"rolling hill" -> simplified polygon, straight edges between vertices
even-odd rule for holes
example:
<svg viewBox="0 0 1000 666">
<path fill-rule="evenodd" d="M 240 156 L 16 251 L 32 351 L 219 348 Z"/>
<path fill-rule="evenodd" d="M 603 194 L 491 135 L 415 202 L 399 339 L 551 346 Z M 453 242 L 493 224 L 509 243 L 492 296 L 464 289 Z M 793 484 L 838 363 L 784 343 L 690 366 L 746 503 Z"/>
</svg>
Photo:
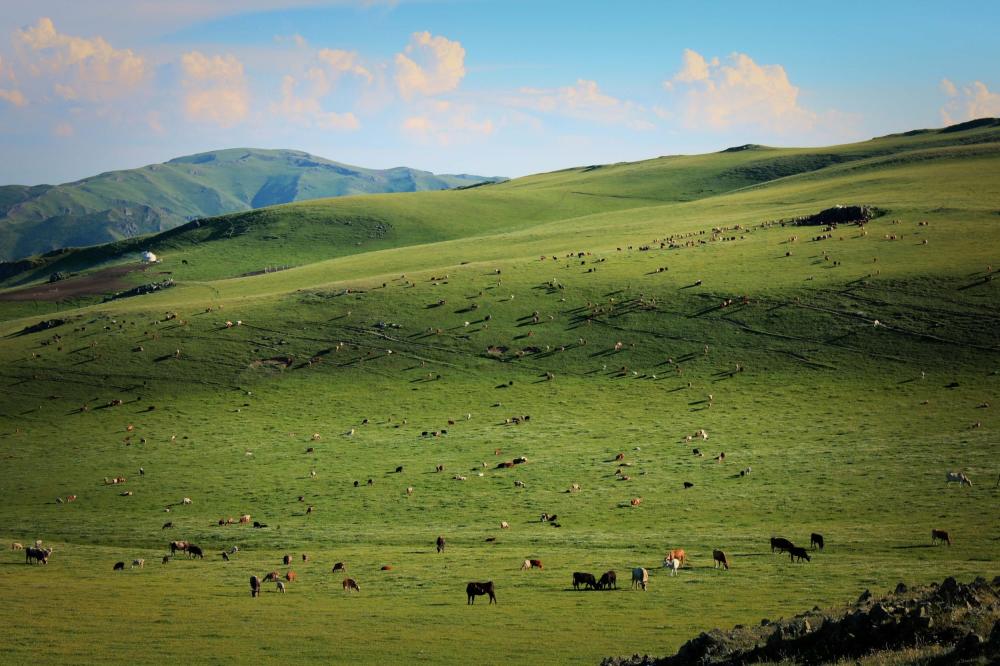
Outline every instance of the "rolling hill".
<svg viewBox="0 0 1000 666">
<path fill-rule="evenodd" d="M 109 172 L 58 186 L 41 185 L 32 187 L 14 185 L 0 186 L 0 258 L 12 260 L 60 248 L 87 246 L 171 229 L 193 219 L 296 201 L 353 194 L 437 190 L 467 186 L 501 179 L 466 175 L 439 175 L 404 167 L 382 170 L 368 169 L 335 162 L 299 151 L 248 149 L 239 148 L 201 153 L 135 169 Z"/>
<path fill-rule="evenodd" d="M 1000 380 L 1000 125 L 991 120 L 822 148 L 762 147 L 563 170 L 470 189 L 313 200 L 199 220 L 163 233 L 6 264 L 0 300 L 0 539 L 55 548 L 45 565 L 29 566 L 22 550 L 0 550 L 0 589 L 19 590 L 0 603 L 0 662 L 82 663 L 93 659 L 93 645 L 112 663 L 254 659 L 262 663 L 596 663 L 613 653 L 673 654 L 690 638 L 718 626 L 762 627 L 749 640 L 796 625 L 801 609 L 836 606 L 864 591 L 1000 575 L 997 474 Z M 809 216 L 840 204 L 865 204 L 883 213 L 865 222 L 819 223 Z M 618 590 L 575 590 L 572 573 L 617 571 Z M 815 531 L 826 540 L 805 562 L 770 548 L 771 536 L 806 546 Z M 468 581 L 494 581 L 498 604 L 467 604 Z M 274 571 L 288 584 L 251 598 L 248 580 Z M 672 548 L 685 548 L 689 563 L 671 577 L 660 564 Z M 199 544 L 205 558 L 169 554 L 175 539 Z M 648 591 L 629 586 L 634 567 L 649 569 Z M 973 485 L 946 482 L 947 471 L 962 471 Z M 731 569 L 715 568 L 713 550 L 725 551 Z M 157 251 L 161 263 L 139 264 L 144 249 Z M 990 635 L 963 599 L 976 633 Z M 900 663 L 852 653 L 863 664 Z M 527 558 L 542 560 L 543 569 L 520 570 Z M 948 531 L 950 546 L 932 539 L 932 530 Z M 360 583 L 360 593 L 343 589 L 346 575 Z"/>
</svg>

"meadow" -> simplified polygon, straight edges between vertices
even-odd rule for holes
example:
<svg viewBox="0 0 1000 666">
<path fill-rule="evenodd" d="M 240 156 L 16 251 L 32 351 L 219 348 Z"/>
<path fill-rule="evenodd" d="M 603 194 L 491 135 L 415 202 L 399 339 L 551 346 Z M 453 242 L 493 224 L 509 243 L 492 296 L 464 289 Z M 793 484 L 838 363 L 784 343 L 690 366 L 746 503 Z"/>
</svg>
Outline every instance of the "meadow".
<svg viewBox="0 0 1000 666">
<path fill-rule="evenodd" d="M 606 655 L 671 652 L 703 630 L 785 616 L 907 583 L 1000 574 L 996 408 L 1000 391 L 1000 219 L 1000 144 L 995 126 L 891 138 L 831 149 L 759 149 L 565 171 L 466 190 L 305 202 L 206 221 L 155 237 L 69 253 L 6 281 L 11 290 L 60 269 L 86 272 L 155 248 L 178 285 L 155 294 L 103 303 L 0 303 L 0 539 L 27 545 L 39 539 L 55 549 L 47 566 L 26 566 L 19 550 L 0 557 L 0 661 L 160 663 L 166 658 L 205 662 L 314 660 L 371 663 L 596 663 Z M 865 203 L 887 212 L 864 226 L 814 227 L 780 223 L 840 203 Z M 826 547 L 805 564 L 769 551 L 771 535 L 807 545 L 811 531 L 824 534 Z M 293 569 L 299 577 L 282 596 L 270 584 L 257 600 L 249 595 L 248 576 Z M 618 591 L 573 591 L 572 572 L 618 571 Z M 465 582 L 494 580 L 499 604 L 466 606 Z M 205 548 L 205 559 L 160 561 L 172 539 L 187 539 Z M 671 578 L 659 566 L 669 548 L 685 548 L 692 562 Z M 344 593 L 333 563 L 345 562 L 361 593 Z M 630 569 L 650 569 L 649 591 L 629 590 Z M 714 569 L 711 554 L 717 547 L 729 554 L 731 571 Z M 930 529 L 948 529 L 953 546 L 931 546 Z M 972 488 L 944 482 L 949 469 L 968 473 Z M 243 514 L 268 527 L 216 524 Z M 114 562 L 145 558 L 145 567 L 112 572 Z M 279 272 L 239 278 L 268 264 L 295 266 Z M 46 331 L 24 332 L 47 318 L 64 322 Z M 519 571 L 525 558 L 542 559 L 544 570 Z M 508 470 L 496 466 L 518 455 L 529 461 Z M 542 512 L 558 514 L 559 528 L 538 519 Z M 235 544 L 241 550 L 226 563 L 219 554 Z"/>
</svg>

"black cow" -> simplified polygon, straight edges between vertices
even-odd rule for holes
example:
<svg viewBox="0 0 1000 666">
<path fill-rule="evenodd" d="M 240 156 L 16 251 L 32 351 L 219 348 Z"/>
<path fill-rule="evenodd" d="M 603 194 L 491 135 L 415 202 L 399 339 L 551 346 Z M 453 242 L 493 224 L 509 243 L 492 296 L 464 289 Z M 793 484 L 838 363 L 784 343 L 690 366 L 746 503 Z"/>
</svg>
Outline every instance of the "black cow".
<svg viewBox="0 0 1000 666">
<path fill-rule="evenodd" d="M 497 603 L 494 591 L 494 585 L 492 581 L 487 582 L 471 582 L 467 584 L 467 592 L 468 600 L 467 604 L 474 604 L 475 596 L 488 595 L 491 604 Z"/>
<path fill-rule="evenodd" d="M 597 584 L 597 589 L 602 590 L 614 588 L 617 589 L 616 578 L 616 572 L 612 570 L 603 573 Z"/>
<path fill-rule="evenodd" d="M 259 578 L 255 575 L 250 577 L 250 582 L 251 594 L 253 598 L 256 598 L 259 594 L 261 590 L 262 584 Z"/>
<path fill-rule="evenodd" d="M 446 543 L 443 536 L 439 536 L 436 541 L 437 551 L 439 553 L 444 552 Z"/>
<path fill-rule="evenodd" d="M 586 589 L 597 589 L 597 581 L 593 575 L 594 574 L 579 572 L 573 572 L 573 589 L 580 589 L 581 584 Z"/>
<path fill-rule="evenodd" d="M 26 550 L 26 564 L 34 560 L 38 563 L 43 564 L 47 564 L 47 560 L 52 551 L 49 549 L 43 549 L 35 547 L 28 547 Z"/>
<path fill-rule="evenodd" d="M 816 548 L 818 547 L 821 551 L 824 547 L 824 540 L 822 535 L 817 533 L 812 533 L 810 536 L 811 542 L 810 540 L 811 547 Z"/>
<path fill-rule="evenodd" d="M 201 548 L 195 545 L 189 545 L 187 550 L 189 557 L 197 557 L 203 559 L 204 556 Z"/>
<path fill-rule="evenodd" d="M 797 557 L 799 561 L 805 560 L 808 561 L 812 560 L 805 548 L 797 547 L 793 547 L 789 551 L 791 561 L 794 562 Z"/>
<path fill-rule="evenodd" d="M 786 552 L 791 550 L 795 547 L 793 543 L 787 539 L 780 537 L 772 537 L 770 540 L 771 549 L 773 554 L 776 550 L 779 552 Z"/>
<path fill-rule="evenodd" d="M 123 571 L 125 567 L 125 562 L 121 561 L 114 563 L 113 570 L 116 571 Z"/>
</svg>

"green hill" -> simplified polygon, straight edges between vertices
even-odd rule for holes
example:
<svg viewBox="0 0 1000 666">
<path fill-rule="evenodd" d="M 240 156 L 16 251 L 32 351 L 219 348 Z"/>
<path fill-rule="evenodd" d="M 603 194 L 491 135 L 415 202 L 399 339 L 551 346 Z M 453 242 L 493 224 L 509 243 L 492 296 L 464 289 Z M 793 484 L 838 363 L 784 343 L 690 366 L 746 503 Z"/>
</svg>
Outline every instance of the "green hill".
<svg viewBox="0 0 1000 666">
<path fill-rule="evenodd" d="M 189 220 L 295 201 L 355 194 L 449 189 L 498 179 L 466 175 L 438 175 L 405 167 L 377 170 L 346 165 L 294 150 L 229 149 L 192 155 L 136 169 L 110 172 L 63 185 L 29 187 L 14 185 L 0 187 L 0 257 L 10 260 L 65 247 L 86 246 L 171 229 Z"/>
<path fill-rule="evenodd" d="M 787 619 L 806 608 L 836 606 L 866 590 L 1000 575 L 996 484 L 1000 446 L 1000 127 L 989 121 L 817 149 L 760 148 L 570 169 L 471 189 L 315 200 L 200 220 L 161 234 L 7 264 L 0 309 L 0 539 L 55 548 L 46 565 L 28 566 L 22 550 L 0 550 L 0 589 L 19 590 L 0 603 L 0 662 L 92 662 L 94 644 L 114 663 L 253 659 L 265 663 L 596 663 L 610 653 L 673 654 L 690 637 L 719 626 L 792 628 Z M 882 213 L 866 222 L 830 225 L 810 217 L 840 204 L 862 204 Z M 618 590 L 575 590 L 572 573 L 617 571 Z M 807 546 L 814 531 L 826 540 L 802 562 L 770 549 L 771 536 Z M 249 577 L 296 572 L 284 595 L 270 582 L 258 599 L 247 594 Z M 467 604 L 468 581 L 494 581 L 498 604 Z M 962 625 L 991 636 L 990 617 L 961 598 Z M 924 621 L 933 615 L 901 604 L 874 621 Z M 689 562 L 671 577 L 660 564 L 672 548 L 684 548 Z M 168 556 L 174 540 L 193 541 L 206 557 Z M 648 590 L 631 589 L 634 567 L 649 569 Z M 973 485 L 946 482 L 948 471 L 963 471 Z M 145 248 L 162 256 L 158 264 L 137 263 Z M 730 570 L 714 566 L 714 550 L 725 551 Z M 360 593 L 343 590 L 347 575 L 360 583 Z M 863 664 L 890 663 L 852 653 Z M 545 566 L 522 571 L 529 557 Z M 918 658 L 941 656 L 921 646 Z"/>
</svg>

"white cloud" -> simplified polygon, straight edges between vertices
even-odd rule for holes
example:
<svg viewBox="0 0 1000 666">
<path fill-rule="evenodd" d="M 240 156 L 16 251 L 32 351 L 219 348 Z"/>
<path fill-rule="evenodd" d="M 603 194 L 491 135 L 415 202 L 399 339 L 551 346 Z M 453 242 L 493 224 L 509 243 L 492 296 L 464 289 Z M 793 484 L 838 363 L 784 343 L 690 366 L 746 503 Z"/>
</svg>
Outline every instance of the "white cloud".
<svg viewBox="0 0 1000 666">
<path fill-rule="evenodd" d="M 16 89 L 0 89 L 0 100 L 3 100 L 15 106 L 21 107 L 27 105 L 27 100 L 23 93 Z"/>
<path fill-rule="evenodd" d="M 646 119 L 646 111 L 643 107 L 632 102 L 616 98 L 603 92 L 595 81 L 580 79 L 574 85 L 551 89 L 521 88 L 516 95 L 504 100 L 510 106 L 529 109 L 544 113 L 551 113 L 578 119 L 609 124 L 620 124 L 639 130 L 653 129 L 654 125 Z"/>
<path fill-rule="evenodd" d="M 128 94 L 145 80 L 149 72 L 146 60 L 129 49 L 116 49 L 100 36 L 90 39 L 59 33 L 51 19 L 43 17 L 33 26 L 15 32 L 15 44 L 24 60 L 29 74 L 51 79 L 54 92 L 65 99 L 98 102 Z"/>
<path fill-rule="evenodd" d="M 451 145 L 457 143 L 463 143 L 491 135 L 497 128 L 491 119 L 480 120 L 474 119 L 475 107 L 465 104 L 457 104 L 442 100 L 435 100 L 422 105 L 417 115 L 405 118 L 400 128 L 409 136 L 420 141 L 431 142 L 441 145 Z"/>
<path fill-rule="evenodd" d="M 295 93 L 299 82 L 295 77 L 289 75 L 283 76 L 281 100 L 271 105 L 271 111 L 298 125 L 320 129 L 352 131 L 360 128 L 360 122 L 352 112 L 340 113 L 323 110 L 319 99 L 329 88 L 321 69 L 312 69 L 307 76 L 308 81 L 311 74 L 312 90 L 303 95 Z"/>
<path fill-rule="evenodd" d="M 216 124 L 222 127 L 229 127 L 240 122 L 249 114 L 249 96 L 243 64 L 233 55 L 219 56 L 207 56 L 197 51 L 186 53 L 181 57 L 181 62 L 183 74 L 182 85 L 185 91 L 184 100 L 185 115 L 191 120 Z"/>
<path fill-rule="evenodd" d="M 801 106 L 798 101 L 799 89 L 790 82 L 782 65 L 760 65 L 746 54 L 734 53 L 721 63 L 716 57 L 709 61 L 695 51 L 688 49 L 684 53 L 684 65 L 678 73 L 664 84 L 667 89 L 680 95 L 679 113 L 685 127 L 720 130 L 741 126 L 754 126 L 780 133 L 807 130 L 817 125 L 818 114 Z"/>
<path fill-rule="evenodd" d="M 53 129 L 53 134 L 59 137 L 67 138 L 73 136 L 75 132 L 73 126 L 65 122 L 61 122 L 56 125 Z"/>
<path fill-rule="evenodd" d="M 364 79 L 369 84 L 373 82 L 373 76 L 370 70 L 361 64 L 357 52 L 334 49 L 321 49 L 316 57 L 329 68 L 336 76 L 343 73 L 349 73 Z"/>
<path fill-rule="evenodd" d="M 941 90 L 949 97 L 949 101 L 943 106 L 940 112 L 943 123 L 948 125 L 984 117 L 993 117 L 1000 116 L 1000 93 L 996 93 L 989 90 L 986 84 L 980 81 L 974 81 L 970 84 L 958 88 L 954 83 L 944 78 L 941 82 Z"/>
<path fill-rule="evenodd" d="M 417 95 L 432 96 L 456 89 L 465 74 L 464 60 L 465 50 L 459 42 L 450 40 L 440 36 L 432 36 L 428 31 L 412 34 L 411 40 L 404 53 L 398 53 L 395 57 L 397 86 L 402 97 L 408 101 Z"/>
</svg>

